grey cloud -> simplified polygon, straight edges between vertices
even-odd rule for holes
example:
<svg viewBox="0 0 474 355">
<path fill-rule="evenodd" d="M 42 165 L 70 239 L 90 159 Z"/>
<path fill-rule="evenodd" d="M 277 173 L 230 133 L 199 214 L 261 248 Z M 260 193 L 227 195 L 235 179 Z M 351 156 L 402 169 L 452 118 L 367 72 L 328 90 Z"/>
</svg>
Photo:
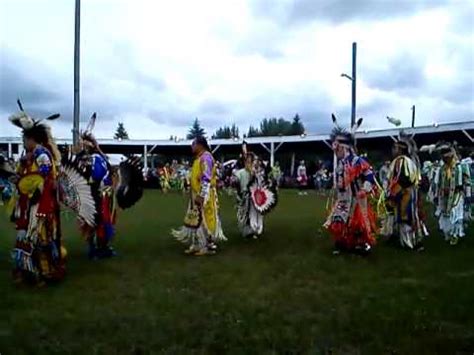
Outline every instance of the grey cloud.
<svg viewBox="0 0 474 355">
<path fill-rule="evenodd" d="M 300 24 L 310 22 L 317 20 L 335 23 L 341 23 L 354 20 L 373 20 L 396 17 L 404 15 L 409 15 L 421 10 L 438 7 L 450 3 L 446 0 L 359 0 L 355 1 L 347 0 L 299 0 L 289 1 L 282 5 L 275 4 L 275 2 L 270 0 L 259 0 L 254 3 L 253 9 L 257 15 L 270 17 L 275 21 L 284 24 Z"/>
<path fill-rule="evenodd" d="M 0 63 L 0 111 L 12 113 L 17 111 L 18 107 L 16 103 L 17 98 L 20 98 L 26 111 L 35 117 L 41 118 L 56 112 L 60 113 L 62 122 L 72 121 L 73 101 L 73 84 L 63 77 L 58 76 L 41 63 L 33 59 L 25 57 L 7 48 L 2 48 L 2 57 Z M 81 106 L 81 116 L 89 114 L 92 110 L 97 109 L 97 105 L 89 104 L 86 99 Z M 109 108 L 113 109 L 116 105 L 111 103 Z M 69 85 L 70 90 L 63 90 Z M 107 105 L 104 105 L 107 112 Z"/>
<path fill-rule="evenodd" d="M 24 105 L 25 109 L 28 109 L 32 114 L 40 116 L 46 112 L 48 107 L 53 106 L 60 100 L 60 94 L 52 89 L 55 87 L 55 79 L 52 75 L 50 81 L 46 82 L 36 79 L 36 75 L 32 74 L 32 70 L 31 66 L 24 66 L 21 69 L 20 65 L 24 62 L 24 58 L 17 58 L 6 50 L 2 50 L 2 59 L 0 62 L 0 110 L 7 112 L 13 112 L 18 110 L 16 102 L 17 98 L 20 98 Z"/>
<path fill-rule="evenodd" d="M 440 83 L 438 88 L 434 93 L 441 97 L 446 99 L 453 103 L 460 104 L 466 104 L 474 110 L 474 79 L 472 75 L 466 79 L 465 77 L 461 78 L 456 82 L 450 85 L 443 85 L 443 83 Z"/>
<path fill-rule="evenodd" d="M 145 113 L 152 120 L 157 123 L 169 125 L 173 127 L 185 127 L 190 126 L 196 115 L 195 112 L 190 111 L 179 108 L 173 109 L 154 109 L 146 110 Z"/>
<path fill-rule="evenodd" d="M 471 33 L 471 36 L 474 32 L 474 7 L 470 1 L 458 1 L 452 8 L 452 19 L 451 26 L 454 32 L 461 33 Z"/>
<path fill-rule="evenodd" d="M 143 89 L 150 89 L 156 92 L 160 92 L 166 90 L 166 83 L 161 79 L 150 75 L 143 71 L 138 63 L 133 46 L 128 43 L 122 41 L 112 44 L 111 55 L 114 59 L 114 71 L 113 75 L 114 79 L 122 79 L 134 83 L 139 87 Z"/>
<path fill-rule="evenodd" d="M 140 86 L 145 86 L 149 88 L 153 91 L 156 92 L 161 92 L 165 90 L 166 86 L 165 82 L 161 79 L 151 77 L 139 71 L 136 71 L 133 76 L 134 76 L 133 81 L 139 83 Z"/>
<path fill-rule="evenodd" d="M 371 66 L 362 66 L 360 70 L 362 74 L 360 77 L 370 88 L 392 93 L 408 97 L 412 97 L 414 101 L 423 97 L 435 97 L 441 100 L 445 100 L 455 104 L 470 104 L 471 106 L 474 99 L 474 73 L 471 60 L 474 60 L 472 50 L 458 47 L 454 53 L 458 56 L 457 60 L 453 60 L 445 64 L 454 66 L 457 72 L 456 79 L 450 80 L 442 80 L 425 76 L 425 69 L 426 65 L 429 60 L 429 56 L 425 57 L 418 57 L 415 55 L 407 53 L 400 55 L 383 64 L 373 62 Z"/>
<path fill-rule="evenodd" d="M 199 111 L 204 113 L 215 114 L 227 114 L 229 111 L 228 105 L 225 103 L 221 101 L 214 99 L 207 99 L 201 103 L 199 107 Z"/>
<path fill-rule="evenodd" d="M 329 109 L 319 109 L 316 107 L 302 107 L 298 113 L 302 120 L 306 128 L 309 133 L 318 134 L 323 134 L 328 132 L 331 128 L 332 123 L 331 118 L 331 113 Z"/>
<path fill-rule="evenodd" d="M 386 116 L 392 116 L 393 114 L 392 110 L 394 102 L 396 101 L 396 98 L 389 96 L 378 96 L 373 99 L 369 102 L 364 104 L 358 105 L 357 110 L 357 117 L 364 117 L 364 127 L 369 128 L 375 126 L 380 127 L 380 123 L 386 124 Z M 410 113 L 410 107 L 405 108 L 408 116 Z M 406 117 L 397 117 L 401 119 Z"/>
<path fill-rule="evenodd" d="M 249 125 L 258 125 L 261 119 L 268 117 L 281 117 L 291 120 L 297 112 L 300 116 L 308 132 L 318 134 L 327 133 L 331 128 L 331 112 L 338 112 L 341 117 L 346 117 L 349 112 L 345 107 L 340 108 L 333 104 L 331 98 L 322 90 L 316 88 L 312 90 L 286 92 L 282 91 L 264 93 L 256 97 L 247 105 L 252 109 L 245 112 L 241 111 L 237 112 L 239 117 L 245 116 L 248 117 L 247 125 L 242 127 L 239 120 L 239 125 L 246 131 Z"/>
<path fill-rule="evenodd" d="M 236 54 L 241 55 L 256 54 L 266 59 L 271 60 L 283 58 L 284 54 L 280 46 L 285 39 L 285 33 L 280 30 L 273 30 L 270 32 L 264 29 L 258 29 L 260 30 L 248 36 L 243 40 L 238 43 L 235 47 Z"/>
<path fill-rule="evenodd" d="M 248 43 L 243 43 L 236 47 L 236 53 L 241 54 L 257 54 L 265 58 L 271 60 L 283 58 L 284 54 L 274 43 L 270 42 L 259 43 L 253 42 L 246 42 Z"/>
<path fill-rule="evenodd" d="M 362 67 L 361 70 L 364 73 L 362 78 L 370 87 L 380 89 L 386 91 L 411 92 L 419 90 L 425 83 L 424 70 L 425 64 L 425 60 L 409 54 L 403 54 L 384 64 L 378 67 L 372 63 L 372 67 Z"/>
</svg>

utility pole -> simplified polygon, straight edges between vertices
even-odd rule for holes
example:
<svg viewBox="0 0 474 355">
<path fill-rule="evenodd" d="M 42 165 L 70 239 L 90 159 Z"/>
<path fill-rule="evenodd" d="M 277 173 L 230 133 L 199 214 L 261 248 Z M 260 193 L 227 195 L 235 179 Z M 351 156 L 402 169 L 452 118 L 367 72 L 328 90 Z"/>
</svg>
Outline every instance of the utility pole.
<svg viewBox="0 0 474 355">
<path fill-rule="evenodd" d="M 414 128 L 415 126 L 415 105 L 413 105 L 412 108 L 412 123 L 411 127 Z"/>
<path fill-rule="evenodd" d="M 73 124 L 73 145 L 77 145 L 79 138 L 79 132 L 80 110 L 80 0 L 75 0 L 75 26 L 74 49 L 74 101 Z"/>
<path fill-rule="evenodd" d="M 356 67 L 357 47 L 357 43 L 353 41 L 352 48 L 352 100 L 351 121 L 351 127 L 355 125 L 356 119 Z"/>
</svg>

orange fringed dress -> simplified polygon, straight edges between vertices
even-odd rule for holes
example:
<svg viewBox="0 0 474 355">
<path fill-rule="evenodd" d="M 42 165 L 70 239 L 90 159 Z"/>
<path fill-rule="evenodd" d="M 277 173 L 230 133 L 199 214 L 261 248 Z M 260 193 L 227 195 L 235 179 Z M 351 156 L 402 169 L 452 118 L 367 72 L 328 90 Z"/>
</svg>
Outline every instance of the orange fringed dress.
<svg viewBox="0 0 474 355">
<path fill-rule="evenodd" d="M 377 186 L 372 168 L 367 160 L 356 155 L 350 154 L 345 158 L 338 161 L 335 171 L 336 177 L 336 201 L 332 208 L 325 225 L 333 237 L 337 249 L 351 251 L 360 248 L 369 249 L 376 244 L 376 233 L 377 227 L 375 214 L 369 202 L 369 195 L 377 193 Z"/>
</svg>

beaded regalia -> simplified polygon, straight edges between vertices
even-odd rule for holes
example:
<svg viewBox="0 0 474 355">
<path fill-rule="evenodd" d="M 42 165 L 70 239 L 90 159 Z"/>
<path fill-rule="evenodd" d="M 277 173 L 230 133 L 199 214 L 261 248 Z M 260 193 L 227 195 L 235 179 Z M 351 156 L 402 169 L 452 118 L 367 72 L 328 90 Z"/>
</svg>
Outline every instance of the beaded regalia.
<svg viewBox="0 0 474 355">
<path fill-rule="evenodd" d="M 471 198 L 471 184 L 470 169 L 464 164 L 460 160 L 455 144 L 447 142 L 440 142 L 436 145 L 435 150 L 441 157 L 442 163 L 434 178 L 434 183 L 435 189 L 433 198 L 436 209 L 435 215 L 437 216 L 438 220 L 439 229 L 443 232 L 445 240 L 450 242 L 451 245 L 456 245 L 461 237 L 465 237 L 465 225 L 467 216 L 466 212 L 468 204 Z"/>
<path fill-rule="evenodd" d="M 395 157 L 390 164 L 387 179 L 387 186 L 384 186 L 384 191 L 385 203 L 387 212 L 383 221 L 383 226 L 381 230 L 381 235 L 398 239 L 401 246 L 410 249 L 422 250 L 422 240 L 428 233 L 422 218 L 419 194 L 419 185 L 421 181 L 421 167 L 417 152 L 417 147 L 413 137 L 401 131 L 394 145 L 393 150 Z"/>
<path fill-rule="evenodd" d="M 367 159 L 358 155 L 355 148 L 355 132 L 361 125 L 363 119 L 359 119 L 350 131 L 343 128 L 338 125 L 336 117 L 332 115 L 334 126 L 331 136 L 332 146 L 334 153 L 334 186 L 335 200 L 325 225 L 333 237 L 335 244 L 335 254 L 344 251 L 355 252 L 365 254 L 369 252 L 376 243 L 376 218 L 369 202 L 369 197 L 377 192 L 377 186 L 372 168 Z"/>
<path fill-rule="evenodd" d="M 62 241 L 60 217 L 60 209 L 58 188 L 58 171 L 60 160 L 60 154 L 52 137 L 50 127 L 45 121 L 59 118 L 59 114 L 52 115 L 44 120 L 35 120 L 27 114 L 18 99 L 20 112 L 9 117 L 12 123 L 22 129 L 23 137 L 25 144 L 25 152 L 21 158 L 16 172 L 17 178 L 17 198 L 12 216 L 16 226 L 17 232 L 15 244 L 12 254 L 14 265 L 13 273 L 15 281 L 41 284 L 61 280 L 65 275 L 66 257 L 67 253 Z"/>
<path fill-rule="evenodd" d="M 263 234 L 264 228 L 264 216 L 272 210 L 277 204 L 277 185 L 270 175 L 263 162 L 253 152 L 248 152 L 245 142 L 243 148 L 241 169 L 237 170 L 235 174 L 237 193 L 237 218 L 239 228 L 243 237 L 257 239 Z"/>
<path fill-rule="evenodd" d="M 186 254 L 193 255 L 208 255 L 216 252 L 218 242 L 227 240 L 223 232 L 219 215 L 219 206 L 217 188 L 217 179 L 216 164 L 208 145 L 204 137 L 199 137 L 194 140 L 193 145 L 195 157 L 191 170 L 190 185 L 190 193 L 188 205 L 184 220 L 184 225 L 179 229 L 172 231 L 172 235 L 179 241 L 183 243 L 187 246 Z"/>
</svg>

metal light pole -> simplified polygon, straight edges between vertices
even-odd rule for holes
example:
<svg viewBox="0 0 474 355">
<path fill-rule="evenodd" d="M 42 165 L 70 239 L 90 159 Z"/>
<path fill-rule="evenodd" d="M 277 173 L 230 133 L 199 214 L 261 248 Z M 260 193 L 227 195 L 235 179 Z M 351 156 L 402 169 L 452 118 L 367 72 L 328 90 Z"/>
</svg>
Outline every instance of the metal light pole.
<svg viewBox="0 0 474 355">
<path fill-rule="evenodd" d="M 341 77 L 344 77 L 350 80 L 352 84 L 351 106 L 351 127 L 355 125 L 356 119 L 356 64 L 357 48 L 357 44 L 355 41 L 352 46 L 352 75 L 344 74 L 346 73 L 341 74 Z"/>
<path fill-rule="evenodd" d="M 74 49 L 74 101 L 73 124 L 73 145 L 77 145 L 79 138 L 80 107 L 80 0 L 75 0 L 75 26 Z"/>
<path fill-rule="evenodd" d="M 356 64 L 357 48 L 357 44 L 355 41 L 352 45 L 352 100 L 351 121 L 351 127 L 355 125 L 356 119 Z"/>
<path fill-rule="evenodd" d="M 415 126 L 415 105 L 413 105 L 412 108 L 412 128 L 416 127 Z"/>
</svg>

